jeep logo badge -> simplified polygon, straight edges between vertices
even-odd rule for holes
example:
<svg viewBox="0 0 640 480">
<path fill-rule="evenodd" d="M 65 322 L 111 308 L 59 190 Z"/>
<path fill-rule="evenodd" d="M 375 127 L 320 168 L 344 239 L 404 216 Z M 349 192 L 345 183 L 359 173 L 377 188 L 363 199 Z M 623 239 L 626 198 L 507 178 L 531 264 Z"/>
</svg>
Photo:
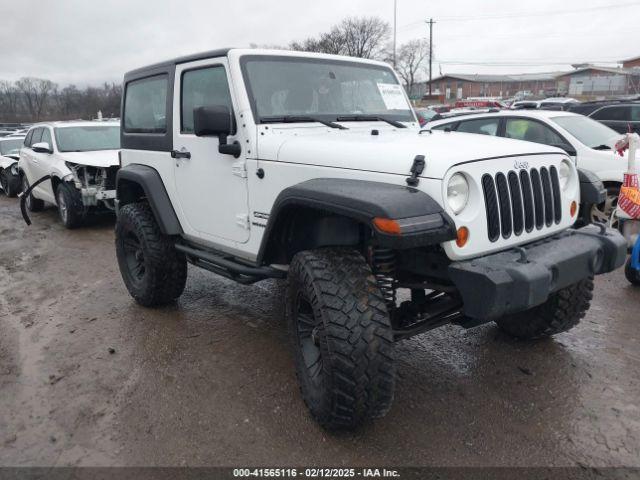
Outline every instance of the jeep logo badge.
<svg viewBox="0 0 640 480">
<path fill-rule="evenodd" d="M 528 162 L 524 161 L 520 161 L 516 160 L 515 162 L 514 160 L 514 169 L 529 169 L 529 166 Z"/>
</svg>

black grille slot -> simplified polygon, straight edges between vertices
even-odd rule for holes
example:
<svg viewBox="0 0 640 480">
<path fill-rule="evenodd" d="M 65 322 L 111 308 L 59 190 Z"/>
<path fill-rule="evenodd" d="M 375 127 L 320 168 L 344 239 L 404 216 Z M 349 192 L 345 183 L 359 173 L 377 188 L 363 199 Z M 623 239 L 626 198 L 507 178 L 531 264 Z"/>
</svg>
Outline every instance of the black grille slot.
<svg viewBox="0 0 640 480">
<path fill-rule="evenodd" d="M 553 193 L 554 209 L 554 219 L 556 224 L 560 223 L 562 218 L 561 195 L 559 183 L 559 179 L 558 172 L 555 166 L 551 166 L 550 169 L 552 188 Z"/>
<path fill-rule="evenodd" d="M 555 166 L 538 168 L 534 168 L 529 171 L 523 169 L 518 173 L 511 171 L 507 174 L 500 172 L 493 177 L 486 173 L 482 178 L 482 184 L 486 206 L 488 233 L 489 239 L 493 242 L 497 241 L 501 236 L 506 239 L 513 235 L 521 235 L 524 231 L 531 232 L 535 228 L 542 229 L 545 225 L 549 227 L 554 223 L 560 223 L 562 219 L 561 200 L 561 195 L 558 172 Z"/>
<path fill-rule="evenodd" d="M 512 233 L 512 219 L 511 204 L 509 196 L 508 186 L 505 174 L 499 173 L 496 176 L 496 182 L 498 193 L 502 236 L 505 238 L 509 238 Z"/>
<path fill-rule="evenodd" d="M 553 216 L 553 201 L 551 189 L 551 183 L 549 173 L 547 169 L 544 166 L 540 171 L 542 183 L 544 199 L 545 222 L 547 227 L 551 226 L 554 220 Z"/>
<path fill-rule="evenodd" d="M 499 238 L 500 234 L 500 223 L 497 196 L 493 179 L 490 175 L 487 174 L 482 177 L 482 183 L 487 215 L 488 238 L 493 242 Z"/>
<path fill-rule="evenodd" d="M 525 228 L 527 232 L 531 232 L 534 227 L 534 203 L 530 177 L 526 170 L 522 170 L 520 174 L 520 180 L 522 189 L 524 209 L 525 219 Z"/>
<path fill-rule="evenodd" d="M 536 169 L 532 169 L 530 174 L 533 193 L 534 202 L 535 220 L 535 224 L 537 229 L 542 229 L 544 222 L 544 207 L 542 187 L 540 175 Z"/>
<path fill-rule="evenodd" d="M 523 231 L 524 227 L 523 208 L 522 193 L 521 195 L 520 185 L 516 173 L 512 171 L 508 176 L 509 188 L 511 196 L 511 202 L 513 217 L 513 230 L 516 235 L 520 235 Z"/>
</svg>

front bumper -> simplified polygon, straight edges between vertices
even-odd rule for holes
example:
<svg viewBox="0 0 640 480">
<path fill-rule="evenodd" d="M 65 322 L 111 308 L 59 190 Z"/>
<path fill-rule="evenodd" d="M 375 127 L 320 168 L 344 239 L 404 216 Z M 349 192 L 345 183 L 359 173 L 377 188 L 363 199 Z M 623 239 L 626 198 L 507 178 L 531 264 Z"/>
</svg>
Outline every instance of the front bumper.
<svg viewBox="0 0 640 480">
<path fill-rule="evenodd" d="M 467 261 L 455 262 L 449 265 L 449 274 L 463 298 L 465 316 L 481 320 L 491 320 L 509 314 L 527 310 L 545 302 L 551 293 L 591 276 L 610 272 L 622 266 L 626 259 L 627 245 L 625 240 L 616 230 L 591 225 L 576 230 L 572 229 L 528 245 Z"/>
</svg>

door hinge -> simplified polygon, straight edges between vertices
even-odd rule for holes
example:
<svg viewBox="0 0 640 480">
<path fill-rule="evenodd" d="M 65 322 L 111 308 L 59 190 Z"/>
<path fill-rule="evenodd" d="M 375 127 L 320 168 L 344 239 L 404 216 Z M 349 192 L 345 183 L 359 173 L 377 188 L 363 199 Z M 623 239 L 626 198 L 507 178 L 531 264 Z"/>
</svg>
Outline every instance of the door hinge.
<svg viewBox="0 0 640 480">
<path fill-rule="evenodd" d="M 250 228 L 249 219 L 249 215 L 245 213 L 241 213 L 236 215 L 236 224 L 241 227 L 248 230 Z"/>
<path fill-rule="evenodd" d="M 244 161 L 239 161 L 241 162 L 237 162 L 232 165 L 232 174 L 241 178 L 247 178 L 247 172 Z"/>
</svg>

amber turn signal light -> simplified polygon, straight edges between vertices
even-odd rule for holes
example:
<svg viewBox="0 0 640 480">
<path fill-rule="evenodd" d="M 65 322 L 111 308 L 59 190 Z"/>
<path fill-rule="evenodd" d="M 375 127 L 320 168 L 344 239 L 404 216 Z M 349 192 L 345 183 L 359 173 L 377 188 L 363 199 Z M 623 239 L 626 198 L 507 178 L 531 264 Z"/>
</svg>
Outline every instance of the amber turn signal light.
<svg viewBox="0 0 640 480">
<path fill-rule="evenodd" d="M 456 245 L 460 248 L 464 247 L 467 243 L 469 238 L 469 231 L 467 227 L 460 227 L 457 231 Z"/>
<path fill-rule="evenodd" d="M 576 215 L 577 211 L 577 205 L 576 201 L 573 201 L 571 204 L 570 209 L 570 213 L 571 217 L 574 217 Z"/>
<path fill-rule="evenodd" d="M 373 221 L 374 226 L 381 232 L 392 235 L 401 235 L 401 229 L 399 223 L 395 220 L 383 218 L 376 217 Z"/>
</svg>

